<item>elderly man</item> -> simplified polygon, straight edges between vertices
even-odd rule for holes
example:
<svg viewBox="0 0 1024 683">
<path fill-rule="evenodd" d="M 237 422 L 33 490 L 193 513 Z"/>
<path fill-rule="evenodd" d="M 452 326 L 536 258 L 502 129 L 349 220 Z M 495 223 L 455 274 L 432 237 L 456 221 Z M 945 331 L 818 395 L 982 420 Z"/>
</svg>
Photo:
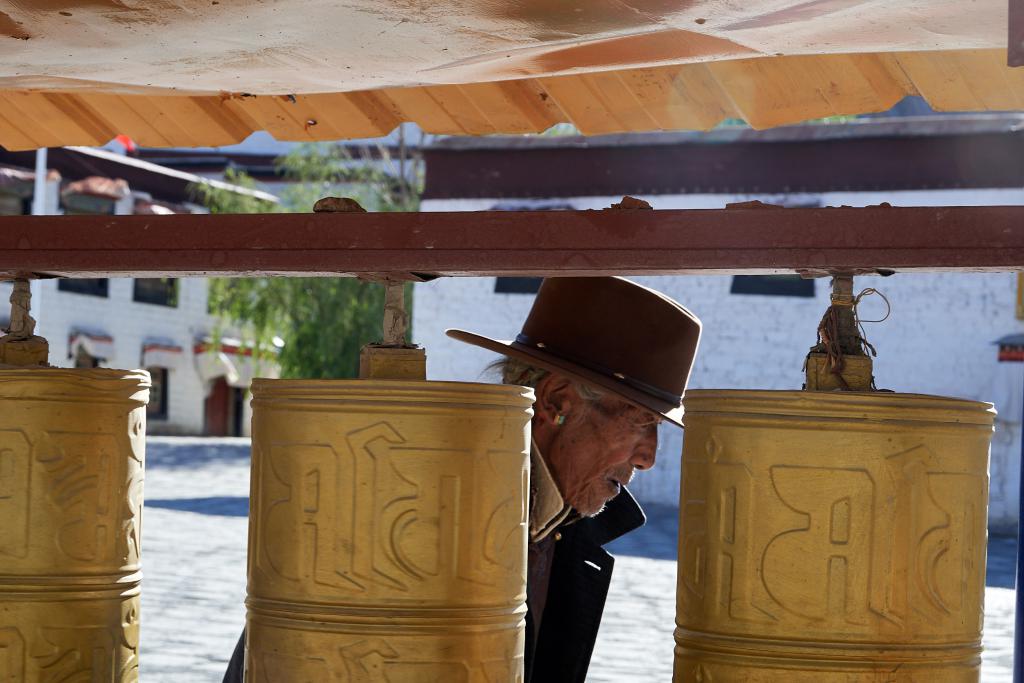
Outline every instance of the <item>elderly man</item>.
<svg viewBox="0 0 1024 683">
<path fill-rule="evenodd" d="M 502 342 L 459 330 L 448 330 L 449 336 L 505 355 L 507 360 L 497 363 L 505 383 L 533 386 L 536 390 L 532 434 L 528 561 L 526 683 L 584 683 L 609 586 L 614 559 L 601 546 L 644 524 L 644 513 L 625 488 L 636 470 L 650 469 L 655 463 L 658 424 L 662 419 L 681 426 L 682 398 L 697 348 L 701 329 L 698 318 L 670 298 L 623 279 L 603 278 L 549 278 L 543 283 L 522 330 L 514 341 Z"/>
<path fill-rule="evenodd" d="M 507 359 L 498 363 L 505 383 L 532 386 L 536 394 L 532 424 L 526 636 L 526 683 L 584 683 L 610 582 L 613 559 L 601 546 L 645 523 L 643 512 L 625 488 L 636 470 L 649 469 L 655 462 L 658 423 L 663 419 L 681 426 L 682 398 L 699 341 L 701 323 L 691 312 L 659 293 L 620 278 L 549 278 L 543 283 L 520 334 L 514 341 L 503 342 L 460 330 L 447 331 L 453 338 L 503 354 Z M 244 633 L 230 662 L 224 683 L 242 681 Z"/>
</svg>

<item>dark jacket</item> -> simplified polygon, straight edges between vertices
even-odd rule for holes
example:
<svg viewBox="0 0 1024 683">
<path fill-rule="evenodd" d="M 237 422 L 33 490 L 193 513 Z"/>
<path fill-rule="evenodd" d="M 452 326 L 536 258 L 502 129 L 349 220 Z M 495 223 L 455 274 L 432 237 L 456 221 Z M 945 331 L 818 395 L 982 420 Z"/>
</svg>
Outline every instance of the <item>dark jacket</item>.
<svg viewBox="0 0 1024 683">
<path fill-rule="evenodd" d="M 615 560 L 602 546 L 643 525 L 646 521 L 643 511 L 629 492 L 624 489 L 600 514 L 592 518 L 585 518 L 560 529 L 561 538 L 556 542 L 547 597 L 539 634 L 534 635 L 534 620 L 528 612 L 526 621 L 526 683 L 584 683 L 602 617 Z"/>
<path fill-rule="evenodd" d="M 598 516 L 577 521 L 560 529 L 561 538 L 557 541 L 553 555 L 548 594 L 540 633 L 535 635 L 531 614 L 526 616 L 526 670 L 525 683 L 584 683 L 602 617 L 615 559 L 602 546 L 643 525 L 646 519 L 640 506 L 627 490 L 623 489 Z M 223 683 L 242 683 L 245 635 L 243 631 L 230 660 Z"/>
</svg>

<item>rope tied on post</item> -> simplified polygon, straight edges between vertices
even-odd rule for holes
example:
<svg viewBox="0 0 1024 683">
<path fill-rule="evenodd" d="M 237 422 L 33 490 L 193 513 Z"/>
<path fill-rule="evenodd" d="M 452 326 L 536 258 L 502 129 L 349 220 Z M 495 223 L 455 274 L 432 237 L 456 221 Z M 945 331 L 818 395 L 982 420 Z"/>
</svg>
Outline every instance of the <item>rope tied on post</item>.
<svg viewBox="0 0 1024 683">
<path fill-rule="evenodd" d="M 818 345 L 827 357 L 828 369 L 836 378 L 843 390 L 850 390 L 849 386 L 842 374 L 845 367 L 845 361 L 841 343 L 840 322 L 840 315 L 837 309 L 842 305 L 833 303 L 826 311 L 818 327 L 817 333 Z"/>
<path fill-rule="evenodd" d="M 872 357 L 877 357 L 877 352 L 873 346 L 866 340 L 866 331 L 864 327 L 864 323 L 882 323 L 890 317 L 892 310 L 891 304 L 887 297 L 880 291 L 874 288 L 869 287 L 864 289 L 855 297 L 853 306 L 854 314 L 857 326 L 860 333 L 859 340 L 864 347 L 865 355 L 869 352 Z M 860 317 L 859 310 L 859 305 L 864 297 L 873 295 L 876 295 L 882 298 L 886 305 L 887 309 L 885 314 L 882 318 L 875 320 L 865 320 Z"/>
<path fill-rule="evenodd" d="M 891 304 L 884 294 L 873 288 L 866 288 L 854 296 L 852 276 L 838 275 L 833 278 L 830 304 L 819 323 L 817 330 L 817 343 L 809 352 L 804 368 L 810 378 L 813 373 L 808 368 L 812 357 L 817 357 L 819 365 L 833 379 L 825 384 L 844 391 L 876 389 L 873 377 L 870 373 L 870 358 L 877 357 L 877 351 L 867 338 L 863 323 L 883 322 L 891 313 Z M 886 315 L 877 320 L 863 320 L 859 313 L 859 306 L 863 299 L 872 295 L 878 295 L 885 301 L 887 308 Z M 849 370 L 849 358 L 857 358 L 857 370 Z M 848 380 L 850 376 L 858 378 L 857 386 L 851 386 Z M 811 388 L 821 388 L 816 384 L 808 381 Z"/>
</svg>

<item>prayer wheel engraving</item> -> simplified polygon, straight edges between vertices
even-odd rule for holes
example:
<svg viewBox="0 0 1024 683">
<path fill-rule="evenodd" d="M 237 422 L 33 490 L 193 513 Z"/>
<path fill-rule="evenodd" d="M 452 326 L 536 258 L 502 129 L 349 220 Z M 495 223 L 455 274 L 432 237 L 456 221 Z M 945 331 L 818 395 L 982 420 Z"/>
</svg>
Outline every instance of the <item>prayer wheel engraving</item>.
<svg viewBox="0 0 1024 683">
<path fill-rule="evenodd" d="M 0 681 L 106 681 L 122 683 L 138 681 L 140 549 L 145 422 L 150 382 L 148 374 L 140 371 L 0 368 Z"/>
<path fill-rule="evenodd" d="M 449 681 L 461 683 L 516 683 L 522 680 L 524 638 L 529 428 L 534 394 L 524 387 L 440 382 L 378 380 L 302 381 L 255 379 L 253 386 L 253 451 L 248 572 L 246 680 L 255 683 L 305 683 L 309 681 Z"/>
<path fill-rule="evenodd" d="M 911 681 L 976 682 L 979 678 L 985 569 L 989 445 L 995 413 L 990 404 L 930 396 L 884 393 L 704 390 L 687 392 L 681 500 L 674 681 L 907 682 Z"/>
</svg>

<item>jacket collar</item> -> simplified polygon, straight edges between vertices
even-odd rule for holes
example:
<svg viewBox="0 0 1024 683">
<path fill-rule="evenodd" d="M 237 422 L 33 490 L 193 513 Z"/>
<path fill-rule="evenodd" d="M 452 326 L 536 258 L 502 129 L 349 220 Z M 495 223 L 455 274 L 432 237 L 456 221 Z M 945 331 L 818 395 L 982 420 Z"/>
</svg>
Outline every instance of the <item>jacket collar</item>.
<svg viewBox="0 0 1024 683">
<path fill-rule="evenodd" d="M 529 520 L 529 542 L 534 543 L 542 540 L 563 523 L 572 511 L 565 502 L 549 469 L 535 442 L 532 442 L 530 457 L 530 497 Z"/>
<path fill-rule="evenodd" d="M 593 539 L 597 544 L 602 546 L 644 525 L 646 521 L 646 517 L 642 509 L 636 500 L 624 486 L 620 493 L 608 503 L 603 511 L 591 519 L 591 531 Z"/>
</svg>

